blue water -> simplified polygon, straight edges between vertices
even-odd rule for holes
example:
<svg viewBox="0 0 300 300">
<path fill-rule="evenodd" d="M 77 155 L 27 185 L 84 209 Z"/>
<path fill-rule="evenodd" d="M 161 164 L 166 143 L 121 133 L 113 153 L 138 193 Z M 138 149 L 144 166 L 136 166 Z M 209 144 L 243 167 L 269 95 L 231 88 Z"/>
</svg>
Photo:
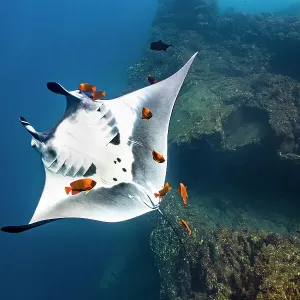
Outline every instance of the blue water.
<svg viewBox="0 0 300 300">
<path fill-rule="evenodd" d="M 30 220 L 40 196 L 44 182 L 44 173 L 40 157 L 30 146 L 31 138 L 18 121 L 18 117 L 23 115 L 39 132 L 49 128 L 61 117 L 65 107 L 65 98 L 48 92 L 46 86 L 46 81 L 58 81 L 68 89 L 75 89 L 82 80 L 90 82 L 107 91 L 107 98 L 117 97 L 126 86 L 127 80 L 126 72 L 128 67 L 138 60 L 146 45 L 148 31 L 156 8 L 156 1 L 152 0 L 101 1 L 91 0 L 80 1 L 76 0 L 29 1 L 15 0 L 4 2 L 1 6 L 0 31 L 1 41 L 0 55 L 1 117 L 1 187 L 0 226 L 12 224 L 25 224 Z M 68 220 L 17 235 L 0 234 L 0 299 L 7 300 L 99 299 L 99 283 L 102 269 L 113 247 L 120 247 L 119 238 L 126 230 L 127 223 L 110 224 L 81 220 Z"/>
</svg>

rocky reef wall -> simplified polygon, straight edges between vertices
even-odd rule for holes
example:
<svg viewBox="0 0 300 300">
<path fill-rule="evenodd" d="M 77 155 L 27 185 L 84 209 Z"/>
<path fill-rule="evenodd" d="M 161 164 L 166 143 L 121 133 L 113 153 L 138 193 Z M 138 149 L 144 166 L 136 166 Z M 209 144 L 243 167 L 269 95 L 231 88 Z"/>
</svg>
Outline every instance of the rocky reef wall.
<svg viewBox="0 0 300 300">
<path fill-rule="evenodd" d="M 161 277 L 161 299 L 174 300 L 197 299 L 300 299 L 299 240 L 296 232 L 300 222 L 298 213 L 300 208 L 299 194 L 300 162 L 300 52 L 300 17 L 287 14 L 247 14 L 230 11 L 220 14 L 216 0 L 159 0 L 159 8 L 154 21 L 149 41 L 161 40 L 174 46 L 165 53 L 146 51 L 144 57 L 134 66 L 129 69 L 129 91 L 146 86 L 145 78 L 149 73 L 157 79 L 162 80 L 177 71 L 195 52 L 199 52 L 182 88 L 172 114 L 169 136 L 170 147 L 169 156 L 170 162 L 179 161 L 175 170 L 171 165 L 167 181 L 184 182 L 189 186 L 190 203 L 188 208 L 183 209 L 173 194 L 164 200 L 162 209 L 170 220 L 179 227 L 181 217 L 190 222 L 193 232 L 191 238 L 180 232 L 185 247 L 180 246 L 178 238 L 164 221 L 158 220 L 158 227 L 153 231 L 150 241 Z M 260 216 L 250 216 L 250 209 L 259 210 Z M 272 221 L 265 216 L 273 214 Z"/>
</svg>

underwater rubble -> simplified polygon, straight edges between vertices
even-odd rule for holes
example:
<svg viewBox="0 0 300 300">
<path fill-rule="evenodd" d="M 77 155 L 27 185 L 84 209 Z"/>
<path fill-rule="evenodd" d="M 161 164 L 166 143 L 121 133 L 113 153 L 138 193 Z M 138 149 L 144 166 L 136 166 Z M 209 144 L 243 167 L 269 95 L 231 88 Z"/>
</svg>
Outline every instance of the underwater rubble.
<svg viewBox="0 0 300 300">
<path fill-rule="evenodd" d="M 159 0 L 159 6 L 152 28 L 149 41 L 162 39 L 165 43 L 172 44 L 167 53 L 157 53 L 147 50 L 141 60 L 128 70 L 129 80 L 128 92 L 146 86 L 145 78 L 149 73 L 158 80 L 163 80 L 179 69 L 192 54 L 199 52 L 182 87 L 172 114 L 169 133 L 169 161 L 180 161 L 176 171 L 171 174 L 171 179 L 182 180 L 192 189 L 192 205 L 184 208 L 169 195 L 162 201 L 162 211 L 178 226 L 185 248 L 179 243 L 178 238 L 167 223 L 160 219 L 149 240 L 154 253 L 161 280 L 161 299 L 168 300 L 205 299 L 213 300 L 226 299 L 300 299 L 300 243 L 296 231 L 299 221 L 300 202 L 298 196 L 300 169 L 300 16 L 283 13 L 246 14 L 229 10 L 221 14 L 216 0 Z M 201 197 L 205 190 L 218 191 L 218 215 L 210 217 Z M 252 218 L 246 213 L 248 205 L 266 213 L 265 220 Z M 180 218 L 186 217 L 193 230 L 192 236 L 188 236 L 180 226 Z M 229 186 L 240 194 L 226 204 L 223 196 Z M 231 205 L 231 212 L 226 212 L 236 221 L 222 223 L 227 206 Z M 282 213 L 287 218 L 277 215 L 267 220 L 272 213 Z M 248 196 L 249 201 L 242 198 L 242 194 Z M 245 227 L 244 219 L 251 219 Z M 240 210 L 232 213 L 232 207 Z M 282 217 L 284 221 L 277 221 Z"/>
</svg>

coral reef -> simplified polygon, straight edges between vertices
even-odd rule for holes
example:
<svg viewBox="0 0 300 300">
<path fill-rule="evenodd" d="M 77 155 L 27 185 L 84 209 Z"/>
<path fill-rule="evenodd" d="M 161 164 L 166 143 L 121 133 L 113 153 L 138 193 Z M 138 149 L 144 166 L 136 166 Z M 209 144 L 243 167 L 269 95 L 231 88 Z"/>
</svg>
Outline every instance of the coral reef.
<svg viewBox="0 0 300 300">
<path fill-rule="evenodd" d="M 164 210 L 166 215 L 175 224 L 179 224 L 180 215 L 187 219 L 193 232 L 189 237 L 184 230 L 177 229 L 185 247 L 178 243 L 178 238 L 166 222 L 159 222 L 159 226 L 152 233 L 150 241 L 151 247 L 155 254 L 157 264 L 161 278 L 161 299 L 167 300 L 206 299 L 210 300 L 241 299 L 247 300 L 258 299 L 300 299 L 300 240 L 295 237 L 281 236 L 277 234 L 260 231 L 251 231 L 243 227 L 233 229 L 223 225 L 213 226 L 209 229 L 206 212 L 196 207 L 184 208 L 179 207 L 180 202 L 173 197 L 169 197 L 164 203 Z"/>
<path fill-rule="evenodd" d="M 281 15 L 268 13 L 254 14 L 237 13 L 229 10 L 223 14 L 219 13 L 216 0 L 159 0 L 159 8 L 153 24 L 150 41 L 162 40 L 173 45 L 166 53 L 158 53 L 148 50 L 140 61 L 129 69 L 129 92 L 146 85 L 145 78 L 149 73 L 159 80 L 166 78 L 178 69 L 195 51 L 199 52 L 183 86 L 173 112 L 169 134 L 170 146 L 169 161 L 181 161 L 169 175 L 168 180 L 188 183 L 193 204 L 186 207 L 169 195 L 163 201 L 162 210 L 176 229 L 183 242 L 184 248 L 168 224 L 160 220 L 157 227 L 152 233 L 150 242 L 161 278 L 161 299 L 167 300 L 206 299 L 210 300 L 231 299 L 300 299 L 300 244 L 296 231 L 299 225 L 298 179 L 300 175 L 300 69 L 300 17 L 286 12 Z M 185 229 L 180 227 L 180 218 L 188 221 L 193 231 L 191 236 L 187 235 Z M 249 211 L 257 207 L 261 214 L 257 219 Z M 209 200 L 205 201 L 205 190 L 209 190 Z M 231 196 L 232 189 L 237 193 L 237 197 Z M 216 189 L 220 195 L 211 195 Z M 227 192 L 231 195 L 225 200 Z M 248 195 L 248 199 L 240 195 Z"/>
</svg>

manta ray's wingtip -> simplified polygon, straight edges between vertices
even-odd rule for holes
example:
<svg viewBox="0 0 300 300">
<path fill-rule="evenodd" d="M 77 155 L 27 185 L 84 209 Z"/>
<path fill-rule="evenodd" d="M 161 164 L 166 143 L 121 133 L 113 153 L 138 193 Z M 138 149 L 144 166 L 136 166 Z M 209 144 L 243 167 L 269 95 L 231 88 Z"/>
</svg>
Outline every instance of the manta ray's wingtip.
<svg viewBox="0 0 300 300">
<path fill-rule="evenodd" d="M 19 233 L 24 231 L 28 229 L 24 228 L 25 224 L 24 226 L 22 225 L 20 226 L 7 226 L 3 227 L 0 229 L 2 232 L 11 233 Z"/>
<path fill-rule="evenodd" d="M 20 233 L 34 228 L 37 227 L 41 226 L 54 221 L 59 220 L 59 218 L 55 219 L 50 219 L 37 222 L 30 224 L 14 226 L 5 226 L 0 229 L 2 232 L 11 233 Z"/>
<path fill-rule="evenodd" d="M 189 60 L 191 63 L 197 55 L 198 54 L 198 50 L 197 52 L 195 52 Z"/>
</svg>

